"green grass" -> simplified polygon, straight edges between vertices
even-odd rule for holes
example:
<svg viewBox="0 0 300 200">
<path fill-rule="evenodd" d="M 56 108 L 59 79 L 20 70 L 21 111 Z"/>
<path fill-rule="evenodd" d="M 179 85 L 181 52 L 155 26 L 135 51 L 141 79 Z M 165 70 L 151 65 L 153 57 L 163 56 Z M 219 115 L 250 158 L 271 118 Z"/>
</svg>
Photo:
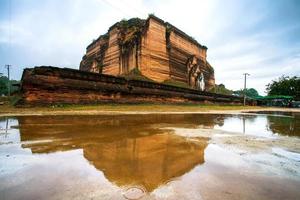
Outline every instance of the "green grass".
<svg viewBox="0 0 300 200">
<path fill-rule="evenodd" d="M 243 110 L 248 109 L 246 110 L 261 108 L 261 107 L 248 106 L 226 105 L 211 105 L 189 104 L 152 104 L 109 104 L 87 105 L 62 105 L 39 107 L 35 107 L 19 108 L 15 107 L 10 104 L 0 105 L 0 115 L 32 115 L 36 114 L 43 115 L 62 115 L 66 114 L 70 115 L 83 114 L 99 114 L 107 112 L 169 112 L 196 112 L 219 111 L 224 111 Z"/>
</svg>

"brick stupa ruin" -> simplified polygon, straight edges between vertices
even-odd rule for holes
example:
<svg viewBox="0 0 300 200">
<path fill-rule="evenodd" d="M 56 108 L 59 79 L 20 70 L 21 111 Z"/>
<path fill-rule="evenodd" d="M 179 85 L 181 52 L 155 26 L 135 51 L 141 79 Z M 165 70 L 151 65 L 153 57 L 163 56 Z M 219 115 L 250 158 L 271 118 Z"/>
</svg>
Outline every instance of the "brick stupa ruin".
<svg viewBox="0 0 300 200">
<path fill-rule="evenodd" d="M 146 20 L 135 18 L 118 22 L 111 26 L 106 34 L 102 35 L 92 42 L 86 49 L 86 54 L 84 55 L 80 64 L 80 70 L 85 71 L 118 76 L 125 76 L 127 75 L 140 76 L 153 81 L 187 87 L 203 91 L 208 91 L 215 85 L 214 70 L 208 62 L 206 58 L 207 51 L 207 47 L 200 44 L 195 40 L 171 24 L 162 20 L 155 16 L 150 15 Z"/>
<path fill-rule="evenodd" d="M 236 96 L 213 93 L 209 91 L 215 86 L 214 71 L 206 58 L 207 48 L 174 26 L 150 14 L 146 20 L 135 18 L 118 22 L 109 28 L 108 32 L 92 42 L 87 48 L 80 65 L 79 70 L 49 66 L 42 66 L 24 69 L 21 82 L 21 98 L 18 104 L 23 105 L 81 104 L 93 104 L 106 102 L 113 103 L 212 103 L 241 104 L 243 99 Z"/>
</svg>

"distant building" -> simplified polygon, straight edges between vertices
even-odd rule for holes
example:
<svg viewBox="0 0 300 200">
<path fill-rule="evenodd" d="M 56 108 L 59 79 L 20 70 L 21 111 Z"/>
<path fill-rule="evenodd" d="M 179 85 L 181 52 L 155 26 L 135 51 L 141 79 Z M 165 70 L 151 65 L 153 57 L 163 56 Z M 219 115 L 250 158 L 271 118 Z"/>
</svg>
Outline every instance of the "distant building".
<svg viewBox="0 0 300 200">
<path fill-rule="evenodd" d="M 274 95 L 272 96 L 258 97 L 256 98 L 258 105 L 269 106 L 287 107 L 292 107 L 293 98 L 292 96 L 278 95 Z"/>
<path fill-rule="evenodd" d="M 109 28 L 108 32 L 92 42 L 86 49 L 86 54 L 84 55 L 80 64 L 80 70 L 117 76 L 131 74 L 137 74 L 157 82 L 174 83 L 183 84 L 192 88 L 206 91 L 212 88 L 215 83 L 214 74 L 214 70 L 210 64 L 206 61 L 207 48 L 199 43 L 191 37 L 172 25 L 152 15 L 150 15 L 146 20 L 135 18 L 118 22 Z"/>
</svg>

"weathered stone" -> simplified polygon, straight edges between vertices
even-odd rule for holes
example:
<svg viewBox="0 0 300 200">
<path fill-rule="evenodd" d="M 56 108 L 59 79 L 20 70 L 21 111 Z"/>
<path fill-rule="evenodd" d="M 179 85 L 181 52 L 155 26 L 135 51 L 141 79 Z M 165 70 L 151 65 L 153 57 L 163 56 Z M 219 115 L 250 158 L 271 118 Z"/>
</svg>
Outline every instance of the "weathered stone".
<svg viewBox="0 0 300 200">
<path fill-rule="evenodd" d="M 109 75 L 81 71 L 72 69 L 51 67 L 37 67 L 29 69 L 25 69 L 23 73 L 21 85 L 22 97 L 20 104 L 33 105 L 41 104 L 42 105 L 66 103 L 69 104 L 85 104 L 103 102 L 134 103 L 147 102 L 173 103 L 194 102 L 202 103 L 215 102 L 230 104 L 239 104 L 242 102 L 242 98 L 233 96 L 217 94 L 208 92 L 185 88 L 167 85 L 159 83 L 139 80 L 129 80 L 122 77 L 117 77 Z"/>
<path fill-rule="evenodd" d="M 113 25 L 109 30 L 107 34 L 101 36 L 87 47 L 86 52 L 80 64 L 80 70 L 106 74 L 117 76 L 127 74 L 134 69 L 138 69 L 143 76 L 158 82 L 163 82 L 171 80 L 180 82 L 185 84 L 191 88 L 207 91 L 213 87 L 215 83 L 213 69 L 206 59 L 207 47 L 201 45 L 195 40 L 174 26 L 150 14 L 147 20 L 135 18 L 126 21 L 124 20 Z"/>
<path fill-rule="evenodd" d="M 55 104 L 86 104 L 102 102 L 135 103 L 146 102 L 173 103 L 181 103 L 185 102 L 202 103 L 216 102 L 230 104 L 241 104 L 242 100 L 240 97 L 211 93 L 207 92 L 210 88 L 214 86 L 214 71 L 206 59 L 206 54 L 207 48 L 201 45 L 195 40 L 172 25 L 154 16 L 149 16 L 148 20 L 143 20 L 136 18 L 131 19 L 127 21 L 124 20 L 113 25 L 106 34 L 101 36 L 90 44 L 80 64 L 80 70 L 42 66 L 24 70 L 21 83 L 22 99 L 18 104 L 35 105 L 40 104 L 44 105 Z"/>
</svg>

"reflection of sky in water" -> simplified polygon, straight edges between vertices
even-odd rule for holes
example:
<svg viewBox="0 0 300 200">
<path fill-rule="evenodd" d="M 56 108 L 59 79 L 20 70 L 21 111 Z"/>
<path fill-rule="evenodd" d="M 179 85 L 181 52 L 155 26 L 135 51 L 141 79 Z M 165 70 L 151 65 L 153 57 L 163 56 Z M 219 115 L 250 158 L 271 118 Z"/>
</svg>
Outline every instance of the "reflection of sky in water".
<svg viewBox="0 0 300 200">
<path fill-rule="evenodd" d="M 24 150 L 26 149 L 21 148 L 21 143 L 20 132 L 18 128 L 17 129 L 18 124 L 19 124 L 17 119 L 8 117 L 7 118 L 3 117 L 5 118 L 0 118 L 0 174 L 4 175 L 5 174 L 14 173 L 24 167 L 26 162 L 21 161 L 18 159 L 30 158 L 31 156 L 31 151 L 28 149 Z"/>
<path fill-rule="evenodd" d="M 275 154 L 279 156 L 284 157 L 289 159 L 294 160 L 298 162 L 300 162 L 300 154 L 298 153 L 288 151 L 281 148 L 272 148 L 273 155 L 274 154 Z"/>
<path fill-rule="evenodd" d="M 262 137 L 273 137 L 275 136 L 273 132 L 268 128 L 268 122 L 267 117 L 262 115 L 254 116 L 241 115 L 239 116 L 234 116 L 228 117 L 224 119 L 224 123 L 222 126 L 218 125 L 214 125 L 214 129 L 232 132 L 243 133 L 247 135 L 252 135 Z"/>
<path fill-rule="evenodd" d="M 0 118 L 0 142 L 1 144 L 10 143 L 16 143 L 20 142 L 20 136 L 19 131 L 17 128 L 13 128 L 17 126 L 18 126 L 18 120 L 13 118 Z"/>
<path fill-rule="evenodd" d="M 212 182 L 217 183 L 221 180 L 223 174 L 226 185 L 230 185 L 226 176 L 237 177 L 233 180 L 241 180 L 240 186 L 248 182 L 243 182 L 246 173 L 250 177 L 254 177 L 260 173 L 280 177 L 295 177 L 295 181 L 299 178 L 298 171 L 300 158 L 298 153 L 274 146 L 269 152 L 261 154 L 238 153 L 217 143 L 209 143 L 207 138 L 198 137 L 191 139 L 169 132 L 168 127 L 174 127 L 191 132 L 200 132 L 204 129 L 215 129 L 269 138 L 277 136 L 272 132 L 277 132 L 282 134 L 292 126 L 296 132 L 299 128 L 294 118 L 280 117 L 272 117 L 265 115 L 238 115 L 204 114 L 188 115 L 161 115 L 99 116 L 56 116 L 5 118 L 0 118 L 0 188 L 9 188 L 6 192 L 11 192 L 12 199 L 34 199 L 24 195 L 41 191 L 42 196 L 51 197 L 57 191 L 62 194 L 72 188 L 74 193 L 78 191 L 82 194 L 88 194 L 105 188 L 112 199 L 121 199 L 110 195 L 120 195 L 124 188 L 134 185 L 139 185 L 151 194 L 163 191 L 178 184 L 183 192 L 198 191 L 199 183 L 195 184 L 193 180 L 209 180 L 196 175 L 211 177 Z M 92 187 L 90 191 L 83 190 L 82 186 Z M 14 183 L 18 184 L 18 192 L 10 188 L 16 188 Z M 230 134 L 219 134 L 225 136 L 233 136 Z M 185 196 L 181 199 L 192 199 Z M 177 194 L 172 190 L 170 194 Z M 215 131 L 206 130 L 210 133 Z M 215 174 L 217 179 L 213 180 Z M 190 180 L 185 177 L 192 177 Z"/>
</svg>

